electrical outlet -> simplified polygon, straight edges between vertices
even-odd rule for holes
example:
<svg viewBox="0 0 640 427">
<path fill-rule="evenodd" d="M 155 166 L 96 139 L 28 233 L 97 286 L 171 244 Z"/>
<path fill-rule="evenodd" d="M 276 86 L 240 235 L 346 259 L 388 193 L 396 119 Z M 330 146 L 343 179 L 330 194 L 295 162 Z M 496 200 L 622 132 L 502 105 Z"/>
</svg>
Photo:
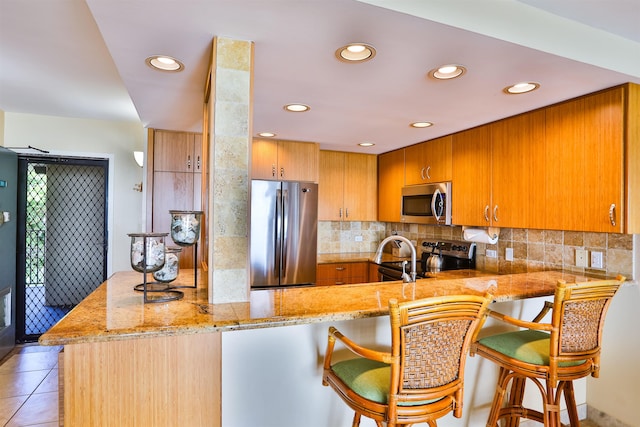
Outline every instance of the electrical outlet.
<svg viewBox="0 0 640 427">
<path fill-rule="evenodd" d="M 355 236 L 355 241 L 358 242 L 362 242 L 363 240 L 363 236 L 359 235 Z"/>
<path fill-rule="evenodd" d="M 491 258 L 497 258 L 497 252 L 498 251 L 494 250 L 487 249 L 486 252 L 486 257 Z"/>
<path fill-rule="evenodd" d="M 588 267 L 587 261 L 588 257 L 588 251 L 584 249 L 576 249 L 575 254 L 575 265 L 578 267 Z"/>
<path fill-rule="evenodd" d="M 603 267 L 603 253 L 594 251 L 591 254 L 591 268 L 598 269 L 602 269 Z"/>
<path fill-rule="evenodd" d="M 508 261 L 513 261 L 514 259 L 514 257 L 513 248 L 506 248 L 505 251 L 505 260 Z"/>
</svg>

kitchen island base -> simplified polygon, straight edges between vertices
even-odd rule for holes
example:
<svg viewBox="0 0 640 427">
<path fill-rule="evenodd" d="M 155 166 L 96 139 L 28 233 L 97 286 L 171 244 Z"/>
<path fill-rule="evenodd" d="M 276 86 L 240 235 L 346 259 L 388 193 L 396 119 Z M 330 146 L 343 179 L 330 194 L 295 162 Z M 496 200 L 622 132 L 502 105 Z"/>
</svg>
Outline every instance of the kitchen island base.
<svg viewBox="0 0 640 427">
<path fill-rule="evenodd" d="M 221 333 L 180 335 L 72 344 L 64 346 L 63 361 L 64 426 L 123 426 L 127 425 L 146 426 L 210 426 L 219 427 L 221 394 L 220 390 L 221 376 L 220 351 Z"/>
</svg>

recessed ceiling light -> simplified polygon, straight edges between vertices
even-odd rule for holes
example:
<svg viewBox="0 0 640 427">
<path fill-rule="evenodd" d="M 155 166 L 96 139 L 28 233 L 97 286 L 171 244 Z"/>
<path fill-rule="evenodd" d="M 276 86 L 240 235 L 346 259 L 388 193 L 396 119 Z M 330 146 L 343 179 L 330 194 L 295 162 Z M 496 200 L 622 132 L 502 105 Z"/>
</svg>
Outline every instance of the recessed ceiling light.
<svg viewBox="0 0 640 427">
<path fill-rule="evenodd" d="M 291 112 L 305 112 L 311 109 L 310 108 L 310 107 L 304 104 L 297 104 L 293 103 L 295 104 L 289 104 L 284 106 L 284 109 Z"/>
<path fill-rule="evenodd" d="M 269 137 L 267 138 L 275 137 L 276 135 L 275 133 L 269 132 L 262 132 L 257 134 L 259 135 L 257 136 L 264 137 Z"/>
<path fill-rule="evenodd" d="M 172 57 L 164 55 L 154 55 L 146 58 L 145 62 L 150 66 L 155 69 L 163 71 L 169 71 L 176 72 L 180 71 L 184 69 L 184 64 Z"/>
<path fill-rule="evenodd" d="M 410 126 L 416 128 L 424 128 L 429 127 L 433 125 L 433 123 L 429 122 L 413 122 L 415 123 L 411 123 Z"/>
<path fill-rule="evenodd" d="M 351 43 L 338 49 L 335 53 L 336 57 L 340 60 L 346 62 L 363 62 L 371 59 L 376 56 L 376 51 L 374 47 L 370 45 L 362 43 Z"/>
<path fill-rule="evenodd" d="M 461 76 L 466 72 L 466 68 L 460 65 L 450 64 L 449 65 L 445 65 L 432 70 L 429 73 L 430 76 L 437 79 L 450 79 Z"/>
<path fill-rule="evenodd" d="M 375 143 L 371 142 L 362 142 L 358 144 L 359 146 L 364 147 L 370 147 L 375 145 Z"/>
<path fill-rule="evenodd" d="M 523 82 L 504 88 L 503 91 L 508 94 L 518 94 L 527 93 L 537 89 L 540 87 L 540 83 L 530 82 Z"/>
</svg>

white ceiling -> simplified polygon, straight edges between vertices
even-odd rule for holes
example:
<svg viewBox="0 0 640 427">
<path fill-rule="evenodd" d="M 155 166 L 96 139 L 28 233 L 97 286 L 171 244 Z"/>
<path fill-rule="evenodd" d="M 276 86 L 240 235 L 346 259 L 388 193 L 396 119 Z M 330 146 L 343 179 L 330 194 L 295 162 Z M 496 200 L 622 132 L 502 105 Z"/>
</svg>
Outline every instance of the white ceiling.
<svg viewBox="0 0 640 427">
<path fill-rule="evenodd" d="M 0 0 L 0 109 L 10 112 L 112 120 L 141 121 L 145 127 L 201 132 L 202 96 L 211 40 L 215 36 L 255 41 L 254 132 L 274 131 L 278 138 L 320 142 L 322 148 L 379 153 L 436 137 L 628 81 L 640 82 L 640 0 L 180 0 Z M 345 64 L 334 58 L 335 49 L 350 42 L 369 42 L 378 50 L 375 59 L 361 64 Z M 183 60 L 187 68 L 176 75 L 155 71 L 144 65 L 146 56 L 163 53 Z M 460 79 L 436 82 L 426 76 L 430 68 L 449 63 L 463 64 L 469 71 Z M 502 93 L 503 86 L 525 80 L 541 82 L 541 89 L 528 95 L 510 96 Z M 298 101 L 313 107 L 309 113 L 286 113 L 281 106 Z M 407 124 L 420 119 L 436 123 L 428 129 L 411 129 Z M 355 146 L 362 140 L 377 143 L 371 150 Z"/>
</svg>

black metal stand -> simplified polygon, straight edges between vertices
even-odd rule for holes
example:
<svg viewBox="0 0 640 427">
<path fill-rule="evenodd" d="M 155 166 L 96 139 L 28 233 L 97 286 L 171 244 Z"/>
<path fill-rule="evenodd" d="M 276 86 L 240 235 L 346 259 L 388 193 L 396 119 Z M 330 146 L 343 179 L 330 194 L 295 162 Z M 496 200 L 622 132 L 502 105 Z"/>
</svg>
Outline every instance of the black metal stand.
<svg viewBox="0 0 640 427">
<path fill-rule="evenodd" d="M 160 284 L 156 282 L 147 283 L 147 274 L 146 270 L 143 274 L 143 283 L 139 284 L 134 287 L 134 290 L 143 292 L 143 299 L 145 303 L 157 303 L 173 301 L 182 299 L 184 296 L 183 292 L 172 290 L 166 286 L 162 289 L 155 290 L 149 289 L 149 285 Z"/>
</svg>

